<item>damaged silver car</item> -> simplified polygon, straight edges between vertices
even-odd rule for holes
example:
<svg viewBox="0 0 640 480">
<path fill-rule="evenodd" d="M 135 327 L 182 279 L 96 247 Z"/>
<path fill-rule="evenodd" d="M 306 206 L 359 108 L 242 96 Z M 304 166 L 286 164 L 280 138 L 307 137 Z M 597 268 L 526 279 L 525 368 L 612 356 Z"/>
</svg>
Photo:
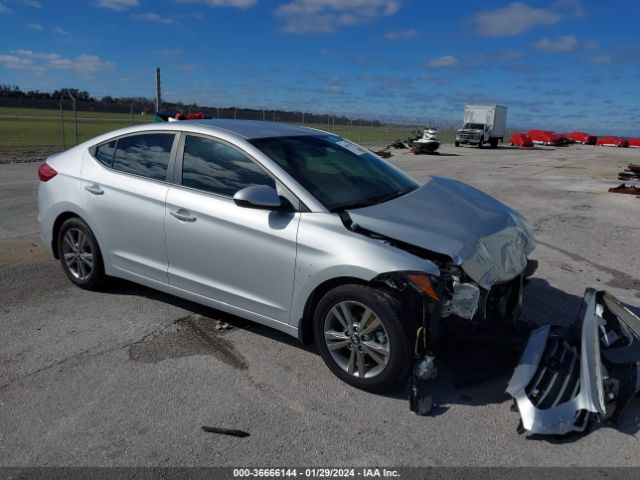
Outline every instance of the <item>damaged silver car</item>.
<svg viewBox="0 0 640 480">
<path fill-rule="evenodd" d="M 517 317 L 522 301 L 524 279 L 536 268 L 528 258 L 536 245 L 525 217 L 493 198 L 459 181 L 435 177 L 422 185 L 371 152 L 343 138 L 318 130 L 264 122 L 219 120 L 200 120 L 136 126 L 106 134 L 50 158 L 40 167 L 39 218 L 44 242 L 51 247 L 71 282 L 83 288 L 97 288 L 107 276 L 123 278 L 268 325 L 315 345 L 329 368 L 343 380 L 362 389 L 381 390 L 406 377 L 414 360 L 416 333 L 421 328 L 424 351 L 438 339 L 439 324 L 455 316 L 473 325 Z"/>
<path fill-rule="evenodd" d="M 562 435 L 574 432 L 583 432 L 593 420 L 607 420 L 614 423 L 640 388 L 640 319 L 609 293 L 588 288 L 585 293 L 577 320 L 570 326 L 547 325 L 533 331 L 506 391 L 513 397 L 521 417 L 519 431 L 542 435 Z"/>
</svg>

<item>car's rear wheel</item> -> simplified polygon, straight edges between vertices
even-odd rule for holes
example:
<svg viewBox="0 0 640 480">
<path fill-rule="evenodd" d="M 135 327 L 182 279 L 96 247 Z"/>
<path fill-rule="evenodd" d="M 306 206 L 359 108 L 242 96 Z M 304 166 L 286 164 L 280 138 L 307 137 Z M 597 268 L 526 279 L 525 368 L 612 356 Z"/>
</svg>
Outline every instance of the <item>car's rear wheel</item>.
<svg viewBox="0 0 640 480">
<path fill-rule="evenodd" d="M 104 266 L 102 256 L 95 237 L 86 223 L 78 217 L 66 219 L 60 228 L 57 239 L 58 251 L 63 270 L 67 276 L 75 285 L 85 289 L 93 289 L 99 287 L 105 280 Z"/>
<path fill-rule="evenodd" d="M 385 291 L 367 286 L 354 284 L 340 286 L 331 290 L 322 298 L 317 307 L 314 318 L 314 335 L 317 348 L 325 363 L 334 374 L 349 384 L 362 389 L 373 391 L 379 391 L 388 389 L 407 376 L 410 367 L 412 355 L 412 336 L 411 319 L 402 315 L 402 305 Z"/>
</svg>

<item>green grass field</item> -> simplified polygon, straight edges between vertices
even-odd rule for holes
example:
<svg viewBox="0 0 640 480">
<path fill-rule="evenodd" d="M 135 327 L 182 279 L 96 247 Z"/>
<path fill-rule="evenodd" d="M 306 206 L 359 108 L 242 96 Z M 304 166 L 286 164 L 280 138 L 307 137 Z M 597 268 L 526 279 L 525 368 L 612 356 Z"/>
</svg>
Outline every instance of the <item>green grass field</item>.
<svg viewBox="0 0 640 480">
<path fill-rule="evenodd" d="M 0 147 L 62 146 L 62 133 L 59 112 L 54 110 L 7 108 L 0 107 Z M 97 135 L 113 130 L 131 125 L 131 116 L 127 114 L 87 112 L 78 112 L 78 139 L 80 143 Z M 73 115 L 71 111 L 64 111 L 65 138 L 67 147 L 75 143 Z M 153 117 L 148 115 L 143 116 L 134 114 L 134 122 L 141 123 L 153 121 Z"/>
<path fill-rule="evenodd" d="M 62 147 L 62 137 L 59 111 L 52 110 L 0 107 L 0 147 Z M 305 126 L 326 130 L 349 139 L 357 143 L 384 145 L 398 139 L 404 139 L 410 135 L 411 127 L 391 125 L 384 126 L 354 125 L 331 125 L 328 130 L 326 124 L 305 124 Z M 78 113 L 78 140 L 81 142 L 106 132 L 131 125 L 131 116 L 126 114 L 83 111 Z M 65 110 L 64 115 L 65 137 L 67 148 L 75 144 L 73 115 L 71 111 Z M 133 120 L 136 124 L 152 122 L 154 116 L 134 114 Z M 451 132 L 442 131 L 441 136 L 442 141 L 452 141 Z"/>
</svg>

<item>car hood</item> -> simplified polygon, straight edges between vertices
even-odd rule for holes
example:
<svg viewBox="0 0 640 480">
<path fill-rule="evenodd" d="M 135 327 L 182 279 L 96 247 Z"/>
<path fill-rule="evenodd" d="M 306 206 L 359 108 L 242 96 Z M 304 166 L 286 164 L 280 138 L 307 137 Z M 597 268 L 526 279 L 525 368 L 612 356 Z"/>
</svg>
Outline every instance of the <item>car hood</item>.
<svg viewBox="0 0 640 480">
<path fill-rule="evenodd" d="M 432 177 L 426 184 L 410 193 L 384 203 L 347 211 L 353 222 L 358 226 L 389 238 L 448 256 L 482 287 L 488 289 L 493 285 L 511 280 L 523 271 L 527 263 L 527 256 L 535 247 L 535 240 L 526 219 L 519 213 L 490 196 L 462 182 L 441 177 Z"/>
</svg>

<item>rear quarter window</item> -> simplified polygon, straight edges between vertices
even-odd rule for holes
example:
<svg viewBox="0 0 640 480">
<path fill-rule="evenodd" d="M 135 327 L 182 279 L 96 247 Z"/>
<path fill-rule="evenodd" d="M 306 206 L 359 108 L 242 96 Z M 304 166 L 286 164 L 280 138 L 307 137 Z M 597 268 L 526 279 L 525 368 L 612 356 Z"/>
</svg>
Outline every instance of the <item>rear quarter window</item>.
<svg viewBox="0 0 640 480">
<path fill-rule="evenodd" d="M 114 155 L 116 147 L 116 139 L 111 141 L 100 145 L 96 147 L 94 155 L 97 160 L 102 164 L 108 167 L 112 167 Z"/>
<path fill-rule="evenodd" d="M 166 180 L 167 171 L 172 147 L 175 137 L 175 133 L 149 133 L 118 138 L 113 161 L 113 169 L 124 172 L 157 180 Z"/>
</svg>

